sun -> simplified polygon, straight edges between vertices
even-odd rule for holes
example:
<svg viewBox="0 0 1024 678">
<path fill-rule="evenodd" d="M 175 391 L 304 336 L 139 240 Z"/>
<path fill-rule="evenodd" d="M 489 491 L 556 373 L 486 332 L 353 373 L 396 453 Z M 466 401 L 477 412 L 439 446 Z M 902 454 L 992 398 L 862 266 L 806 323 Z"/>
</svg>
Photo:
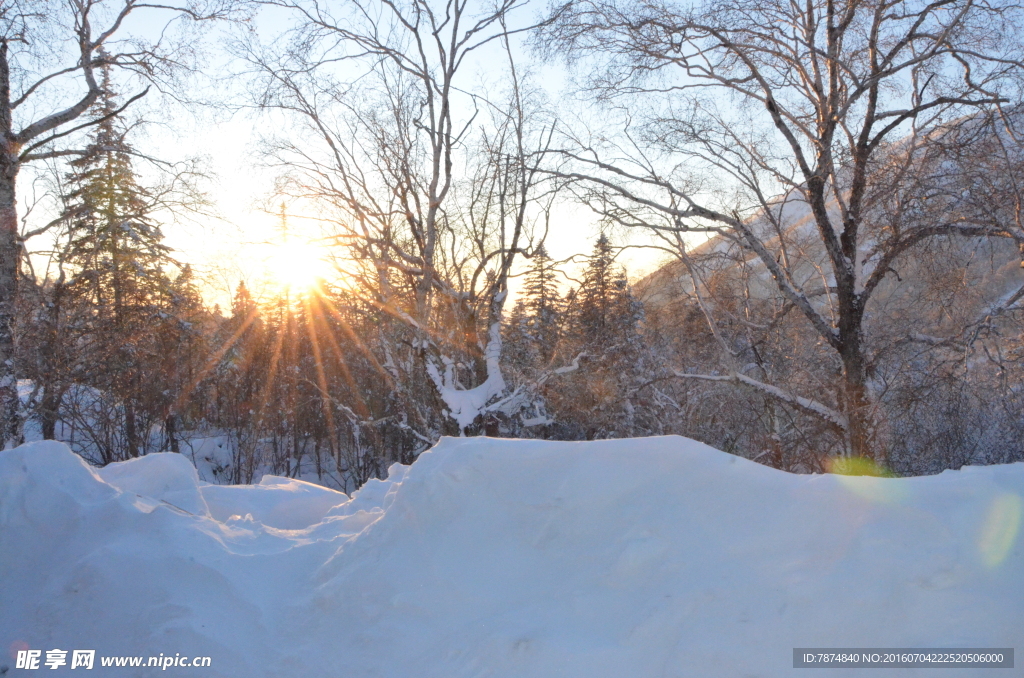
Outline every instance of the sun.
<svg viewBox="0 0 1024 678">
<path fill-rule="evenodd" d="M 330 267 L 325 258 L 324 250 L 311 242 L 295 239 L 290 239 L 285 242 L 273 245 L 267 263 L 269 277 L 285 290 L 300 292 L 316 286 L 317 282 L 327 276 Z"/>
</svg>

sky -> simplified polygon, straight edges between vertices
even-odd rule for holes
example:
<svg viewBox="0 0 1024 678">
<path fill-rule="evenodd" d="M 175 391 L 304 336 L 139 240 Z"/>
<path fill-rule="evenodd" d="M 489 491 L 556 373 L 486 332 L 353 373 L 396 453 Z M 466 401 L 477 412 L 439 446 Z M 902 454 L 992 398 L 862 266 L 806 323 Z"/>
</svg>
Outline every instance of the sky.
<svg viewBox="0 0 1024 678">
<path fill-rule="evenodd" d="M 201 281 L 207 303 L 228 306 L 235 287 L 241 279 L 258 295 L 273 295 L 281 288 L 275 271 L 289 258 L 281 254 L 279 204 L 274 188 L 277 171 L 262 166 L 260 150 L 260 138 L 273 129 L 274 121 L 252 109 L 238 63 L 232 61 L 225 46 L 232 33 L 222 28 L 205 35 L 206 67 L 201 77 L 188 83 L 192 95 L 216 105 L 185 107 L 154 91 L 128 113 L 148 121 L 131 140 L 138 149 L 162 160 L 176 162 L 198 157 L 208 177 L 201 185 L 211 202 L 206 214 L 192 215 L 164 224 L 165 243 L 174 249 L 177 260 L 190 264 Z M 564 201 L 557 209 L 545 245 L 550 255 L 557 260 L 589 252 L 599 232 L 595 216 L 587 209 Z M 573 104 L 570 81 L 560 64 L 539 63 L 521 48 L 522 59 L 534 72 L 536 81 L 555 105 Z M 623 252 L 620 258 L 633 279 L 654 269 L 664 256 L 637 248 Z M 247 25 L 267 40 L 287 26 L 287 16 L 265 10 Z M 165 14 L 150 12 L 125 25 L 126 32 L 152 35 L 164 25 Z M 315 242 L 322 233 L 306 225 L 300 214 L 292 214 L 287 222 L 293 240 Z M 474 80 L 484 80 L 496 67 L 493 58 L 505 58 L 499 54 L 484 55 L 471 65 Z M 124 82 L 122 94 L 137 92 L 141 83 Z M 318 261 L 305 268 L 319 273 L 326 268 Z M 634 235 L 627 242 L 640 245 L 649 241 Z M 612 234 L 618 244 L 626 244 L 627 235 Z M 316 251 L 306 247 L 305 254 L 312 255 Z M 513 280 L 513 296 L 519 280 Z"/>
</svg>

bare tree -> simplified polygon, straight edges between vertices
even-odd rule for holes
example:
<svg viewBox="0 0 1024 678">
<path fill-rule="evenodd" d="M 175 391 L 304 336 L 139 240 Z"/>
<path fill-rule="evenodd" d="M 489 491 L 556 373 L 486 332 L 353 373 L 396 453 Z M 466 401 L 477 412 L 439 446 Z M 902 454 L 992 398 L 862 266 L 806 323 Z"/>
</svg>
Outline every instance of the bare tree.
<svg viewBox="0 0 1024 678">
<path fill-rule="evenodd" d="M 24 164 L 56 157 L 81 155 L 84 151 L 64 145 L 84 129 L 103 120 L 84 116 L 102 93 L 98 74 L 101 66 L 126 71 L 151 82 L 166 83 L 171 73 L 185 65 L 186 53 L 169 44 L 170 21 L 181 19 L 196 21 L 227 17 L 234 3 L 230 0 L 190 3 L 151 4 L 134 0 L 70 0 L 63 2 L 48 0 L 13 0 L 0 6 L 0 423 L 0 438 L 9 446 L 19 438 L 18 407 L 14 354 L 14 316 L 22 251 L 16 200 L 18 176 Z M 126 32 L 125 24 L 136 12 L 159 13 L 168 17 L 168 22 L 152 41 Z M 146 94 L 148 87 L 128 97 L 112 115 L 117 115 Z"/>
<path fill-rule="evenodd" d="M 339 262 L 361 299 L 386 314 L 380 337 L 382 375 L 405 406 L 399 420 L 420 448 L 432 443 L 444 428 L 460 432 L 480 429 L 487 415 L 512 405 L 500 368 L 502 310 L 514 261 L 531 248 L 532 224 L 544 210 L 536 206 L 545 199 L 535 161 L 549 143 L 551 126 L 532 104 L 513 57 L 515 36 L 530 29 L 520 18 L 525 1 L 507 0 L 497 3 L 360 0 L 338 10 L 321 2 L 290 1 L 270 2 L 295 14 L 298 26 L 275 48 L 262 48 L 251 39 L 238 46 L 259 76 L 256 102 L 264 111 L 284 112 L 296 133 L 269 140 L 268 157 L 287 174 L 282 189 L 298 200 L 308 200 L 325 224 L 326 240 L 337 244 Z M 477 59 L 493 64 L 500 75 L 489 98 L 474 79 L 480 76 Z M 444 411 L 450 423 L 442 427 L 434 415 Z"/>
<path fill-rule="evenodd" d="M 840 375 L 834 397 L 794 393 L 746 373 L 735 344 L 719 333 L 712 304 L 702 304 L 730 366 L 727 374 L 683 374 L 678 376 L 733 382 L 823 420 L 844 438 L 846 455 L 885 455 L 876 419 L 872 353 L 864 328 L 873 295 L 899 262 L 926 241 L 937 238 L 994 236 L 1024 240 L 1012 199 L 982 205 L 981 194 L 957 180 L 947 157 L 951 146 L 966 154 L 981 137 L 1016 146 L 1006 105 L 1019 101 L 1021 44 L 1007 27 L 1019 25 L 1022 15 L 1019 5 L 970 0 L 813 0 L 804 4 L 773 0 L 723 0 L 689 9 L 666 2 L 578 2 L 558 8 L 558 19 L 546 35 L 546 45 L 596 65 L 585 87 L 604 101 L 618 103 L 627 111 L 624 130 L 614 137 L 576 134 L 563 175 L 580 181 L 582 197 L 610 221 L 655 232 L 688 269 L 695 294 L 705 286 L 691 253 L 693 232 L 713 235 L 719 254 L 730 248 L 785 300 L 779 313 L 799 312 L 834 362 Z M 1005 178 L 999 189 L 1014 192 L 1013 168 L 996 160 L 988 170 Z M 1004 158 L 1013 166 L 1021 158 L 1015 149 Z"/>
</svg>

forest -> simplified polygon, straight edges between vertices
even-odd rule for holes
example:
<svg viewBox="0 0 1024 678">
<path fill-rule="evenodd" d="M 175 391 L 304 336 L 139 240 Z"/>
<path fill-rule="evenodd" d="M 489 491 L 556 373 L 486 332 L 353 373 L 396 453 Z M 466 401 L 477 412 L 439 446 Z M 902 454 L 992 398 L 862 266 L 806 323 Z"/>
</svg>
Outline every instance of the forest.
<svg viewBox="0 0 1024 678">
<path fill-rule="evenodd" d="M 0 6 L 0 409 L 6 447 L 34 438 L 63 440 L 88 462 L 100 466 L 166 450 L 201 458 L 217 483 L 246 484 L 268 474 L 311 480 L 349 492 L 413 459 L 448 435 L 575 441 L 679 434 L 769 466 L 797 473 L 847 472 L 901 476 L 1024 460 L 1024 201 L 1022 12 L 1014 3 L 967 0 L 661 1 L 591 0 L 543 5 L 529 0 L 262 0 L 200 0 L 156 6 L 134 0 L 12 0 Z M 171 249 L 164 234 L 218 202 L 201 166 L 184 157 L 155 158 L 137 111 L 157 116 L 152 100 L 194 111 L 206 106 L 239 107 L 265 132 L 251 163 L 274 173 L 274 191 L 264 199 L 277 224 L 274 247 L 300 246 L 282 267 L 303 270 L 313 250 L 331 265 L 309 277 L 283 270 L 271 291 L 234 278 L 224 304 L 184 250 Z M 220 68 L 239 84 L 212 103 L 195 93 L 196 80 Z M 627 270 L 622 253 L 645 250 L 661 258 L 646 275 Z"/>
</svg>

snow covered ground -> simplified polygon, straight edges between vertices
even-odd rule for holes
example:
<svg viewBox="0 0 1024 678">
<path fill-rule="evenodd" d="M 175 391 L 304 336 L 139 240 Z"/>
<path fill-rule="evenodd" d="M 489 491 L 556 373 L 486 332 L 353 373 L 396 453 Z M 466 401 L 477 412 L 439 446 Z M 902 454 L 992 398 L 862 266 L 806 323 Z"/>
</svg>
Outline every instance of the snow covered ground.
<svg viewBox="0 0 1024 678">
<path fill-rule="evenodd" d="M 96 668 L 86 675 L 146 675 L 318 677 L 708 677 L 862 675 L 854 670 L 792 669 L 793 647 L 1015 647 L 1024 650 L 1024 542 L 1019 533 L 1024 502 L 1024 464 L 976 468 L 911 479 L 786 474 L 678 437 L 579 443 L 447 438 L 409 467 L 394 466 L 387 481 L 372 481 L 353 497 L 299 481 L 266 476 L 257 486 L 216 486 L 201 482 L 185 456 L 161 453 L 95 470 L 58 443 L 40 441 L 0 454 L 0 648 L 11 649 L 95 649 L 97 656 L 210 656 L 210 668 Z M 999 676 L 1014 671 L 949 669 L 942 676 Z M 0 675 L 27 675 L 6 652 L 0 658 Z M 928 669 L 904 669 L 883 675 L 935 675 Z"/>
</svg>

